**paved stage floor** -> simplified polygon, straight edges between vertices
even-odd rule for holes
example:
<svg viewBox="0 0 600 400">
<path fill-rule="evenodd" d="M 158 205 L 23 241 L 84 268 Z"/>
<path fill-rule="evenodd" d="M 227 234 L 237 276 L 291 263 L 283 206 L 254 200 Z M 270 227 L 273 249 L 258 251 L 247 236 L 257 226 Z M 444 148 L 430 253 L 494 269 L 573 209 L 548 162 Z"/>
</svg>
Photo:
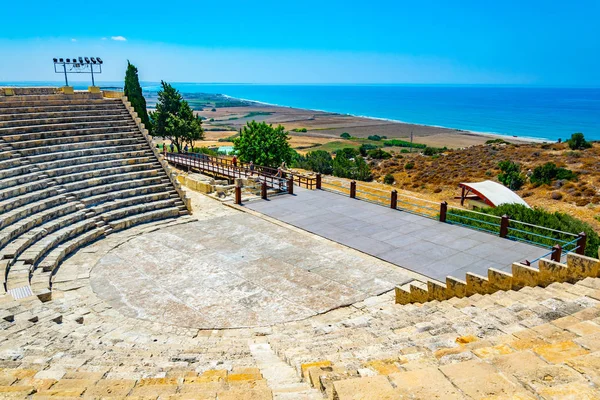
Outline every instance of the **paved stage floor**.
<svg viewBox="0 0 600 400">
<path fill-rule="evenodd" d="M 407 272 L 380 260 L 346 248 L 317 236 L 283 227 L 247 213 L 229 209 L 219 204 L 227 214 L 195 222 L 162 229 L 136 237 L 112 250 L 95 265 L 90 275 L 93 291 L 126 316 L 194 328 L 215 329 L 265 326 L 306 318 L 392 290 L 396 284 L 402 284 L 413 280 Z"/>
<path fill-rule="evenodd" d="M 490 267 L 510 272 L 512 263 L 517 261 L 532 260 L 547 253 L 546 249 L 506 239 L 479 231 L 445 223 L 401 211 L 321 190 L 295 189 L 295 195 L 278 196 L 268 201 L 261 200 L 245 203 L 245 207 L 334 241 L 353 248 L 442 282 L 449 275 L 464 280 L 466 272 L 473 272 L 487 277 L 487 271 Z"/>
</svg>

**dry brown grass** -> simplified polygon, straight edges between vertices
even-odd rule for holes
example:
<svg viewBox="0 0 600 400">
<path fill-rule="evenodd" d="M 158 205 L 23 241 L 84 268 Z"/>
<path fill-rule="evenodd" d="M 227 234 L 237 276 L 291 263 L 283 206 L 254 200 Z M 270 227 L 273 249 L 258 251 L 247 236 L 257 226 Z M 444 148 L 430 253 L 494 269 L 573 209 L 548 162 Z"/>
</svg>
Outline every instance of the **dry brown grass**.
<svg viewBox="0 0 600 400">
<path fill-rule="evenodd" d="M 497 180 L 498 170 L 497 165 L 499 161 L 510 160 L 521 164 L 523 172 L 550 161 L 579 173 L 578 181 L 571 182 L 555 182 L 551 185 L 544 185 L 537 187 L 528 183 L 517 193 L 533 206 L 539 206 L 551 211 L 565 212 L 589 223 L 600 230 L 600 224 L 596 217 L 600 216 L 600 165 L 597 161 L 600 154 L 600 144 L 590 149 L 573 152 L 564 144 L 483 145 L 470 147 L 465 149 L 450 150 L 436 158 L 423 156 L 419 154 L 396 154 L 393 159 L 372 163 L 375 179 L 380 180 L 388 173 L 394 174 L 395 187 L 416 192 L 423 196 L 436 201 L 445 200 L 452 204 L 458 204 L 458 200 L 452 198 L 459 195 L 457 185 L 461 182 L 475 182 L 485 180 Z M 409 160 L 414 164 L 414 169 L 407 170 L 403 167 Z"/>
</svg>

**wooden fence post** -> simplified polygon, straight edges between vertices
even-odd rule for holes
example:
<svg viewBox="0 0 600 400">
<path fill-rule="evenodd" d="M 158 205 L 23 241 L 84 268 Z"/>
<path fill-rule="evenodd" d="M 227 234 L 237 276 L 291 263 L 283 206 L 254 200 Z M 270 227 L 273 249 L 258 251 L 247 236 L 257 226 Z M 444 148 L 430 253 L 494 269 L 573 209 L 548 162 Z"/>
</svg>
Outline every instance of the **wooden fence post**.
<svg viewBox="0 0 600 400">
<path fill-rule="evenodd" d="M 319 172 L 316 176 L 316 189 L 321 189 L 322 176 Z"/>
<path fill-rule="evenodd" d="M 235 188 L 235 204 L 240 205 L 242 204 L 241 195 L 241 187 L 237 186 Z"/>
<path fill-rule="evenodd" d="M 442 222 L 446 222 L 447 210 L 448 203 L 445 201 L 440 204 L 440 212 L 439 221 Z"/>
<path fill-rule="evenodd" d="M 351 181 L 350 186 L 350 197 L 352 198 L 356 198 L 356 181 Z"/>
<path fill-rule="evenodd" d="M 507 215 L 503 215 L 501 218 L 500 231 L 500 237 L 505 238 L 508 234 L 509 221 L 509 217 Z"/>
<path fill-rule="evenodd" d="M 551 255 L 551 260 L 556 262 L 560 262 L 562 254 L 562 247 L 558 244 L 552 247 L 552 249 L 553 251 Z"/>
<path fill-rule="evenodd" d="M 585 232 L 581 232 L 578 236 L 579 236 L 577 243 L 577 248 L 576 253 L 582 255 L 586 254 L 585 253 L 587 241 L 587 236 Z"/>
<path fill-rule="evenodd" d="M 288 190 L 288 194 L 293 195 L 294 193 L 294 183 L 293 176 L 289 178 L 287 182 Z"/>
<path fill-rule="evenodd" d="M 267 200 L 267 186 L 266 182 L 262 182 L 261 185 L 261 198 L 265 200 Z"/>
<path fill-rule="evenodd" d="M 397 189 L 396 191 L 395 189 L 391 191 L 391 195 L 390 208 L 395 209 L 397 209 Z"/>
</svg>

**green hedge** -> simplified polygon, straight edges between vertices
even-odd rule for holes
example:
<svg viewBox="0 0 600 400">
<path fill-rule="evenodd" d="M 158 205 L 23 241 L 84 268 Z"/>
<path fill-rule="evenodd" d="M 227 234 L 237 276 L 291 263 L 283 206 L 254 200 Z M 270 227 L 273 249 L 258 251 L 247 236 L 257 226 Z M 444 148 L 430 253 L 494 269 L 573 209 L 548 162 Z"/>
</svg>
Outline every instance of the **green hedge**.
<svg viewBox="0 0 600 400">
<path fill-rule="evenodd" d="M 548 248 L 558 243 L 556 239 L 570 242 L 576 238 L 570 235 L 559 234 L 542 228 L 536 228 L 519 224 L 516 221 L 522 222 L 556 230 L 567 232 L 577 235 L 581 232 L 585 232 L 587 236 L 587 242 L 585 255 L 596 258 L 598 257 L 598 248 L 600 244 L 600 238 L 590 225 L 565 213 L 556 212 L 552 213 L 540 208 L 528 208 L 522 205 L 514 204 L 507 204 L 499 207 L 480 210 L 483 214 L 489 214 L 489 217 L 464 210 L 450 209 L 447 218 L 447 222 L 456 222 L 479 229 L 485 229 L 499 235 L 499 228 L 488 223 L 499 224 L 499 219 L 491 216 L 508 215 L 510 219 L 515 221 L 509 224 L 509 236 L 529 241 Z M 573 250 L 577 245 L 568 245 L 565 250 Z M 550 239 L 542 238 L 533 234 L 551 237 Z M 477 219 L 479 221 L 473 221 L 467 218 Z M 525 232 L 514 231 L 515 228 Z"/>
</svg>

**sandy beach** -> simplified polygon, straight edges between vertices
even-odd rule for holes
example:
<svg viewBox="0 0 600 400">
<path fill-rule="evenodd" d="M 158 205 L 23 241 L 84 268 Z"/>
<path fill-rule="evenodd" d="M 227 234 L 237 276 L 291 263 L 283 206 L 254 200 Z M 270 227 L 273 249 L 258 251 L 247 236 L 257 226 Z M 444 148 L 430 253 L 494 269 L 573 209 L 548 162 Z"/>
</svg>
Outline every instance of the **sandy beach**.
<svg viewBox="0 0 600 400">
<path fill-rule="evenodd" d="M 393 138 L 409 140 L 412 131 L 414 142 L 436 147 L 461 148 L 484 143 L 488 140 L 499 137 L 514 143 L 529 143 L 533 140 L 499 135 L 484 134 L 461 130 L 422 125 L 403 123 L 384 120 L 286 107 L 272 106 L 255 103 L 240 107 L 226 107 L 213 109 L 208 107 L 196 113 L 206 118 L 204 124 L 207 145 L 219 144 L 227 146 L 227 142 L 217 140 L 226 138 L 234 134 L 249 121 L 254 120 L 276 125 L 280 124 L 290 131 L 292 146 L 299 151 L 309 151 L 331 142 L 345 142 L 339 136 L 346 131 L 353 137 L 366 138 L 371 135 L 385 136 L 389 139 Z M 307 132 L 295 132 L 295 130 L 305 130 Z"/>
</svg>

